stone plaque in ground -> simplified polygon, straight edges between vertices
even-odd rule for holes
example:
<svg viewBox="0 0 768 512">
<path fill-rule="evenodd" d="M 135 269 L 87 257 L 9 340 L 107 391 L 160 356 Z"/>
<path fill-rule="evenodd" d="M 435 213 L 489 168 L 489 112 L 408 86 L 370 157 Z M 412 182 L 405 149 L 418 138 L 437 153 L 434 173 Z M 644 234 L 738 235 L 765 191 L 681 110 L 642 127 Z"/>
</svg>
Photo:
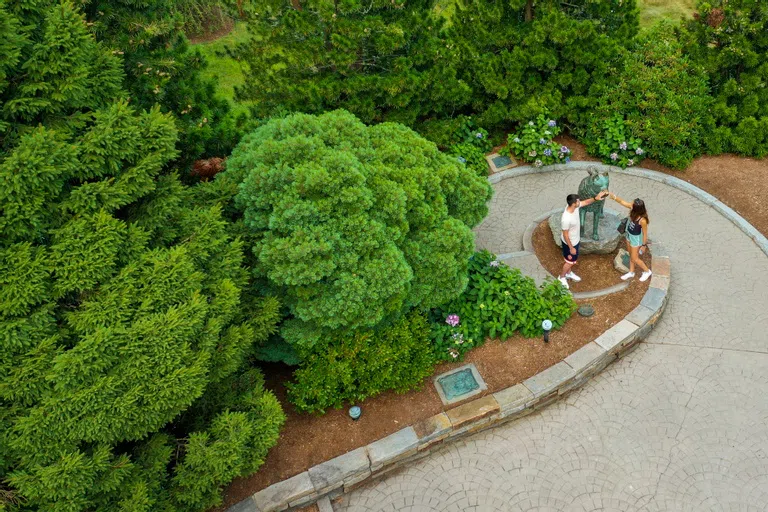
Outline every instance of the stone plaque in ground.
<svg viewBox="0 0 768 512">
<path fill-rule="evenodd" d="M 500 155 L 493 158 L 492 161 L 494 165 L 497 169 L 500 169 L 515 165 L 517 163 L 508 156 L 504 155 Z"/>
<path fill-rule="evenodd" d="M 618 215 L 605 209 L 604 214 L 599 223 L 598 234 L 600 239 L 596 241 L 592 239 L 593 214 L 588 213 L 586 217 L 584 231 L 585 235 L 581 237 L 580 244 L 580 254 L 608 254 L 614 252 L 623 236 L 617 231 L 617 227 L 621 219 Z M 561 244 L 561 222 L 562 212 L 559 212 L 549 217 L 549 225 L 555 242 L 559 247 Z"/>
<path fill-rule="evenodd" d="M 452 374 L 438 379 L 439 385 L 443 388 L 445 395 L 448 400 L 451 400 L 457 397 L 471 392 L 479 388 L 479 384 L 474 378 L 471 369 L 468 368 Z"/>
<path fill-rule="evenodd" d="M 475 364 L 469 364 L 439 375 L 434 378 L 434 385 L 442 401 L 446 405 L 462 401 L 487 389 L 486 385 L 476 368 Z"/>
</svg>

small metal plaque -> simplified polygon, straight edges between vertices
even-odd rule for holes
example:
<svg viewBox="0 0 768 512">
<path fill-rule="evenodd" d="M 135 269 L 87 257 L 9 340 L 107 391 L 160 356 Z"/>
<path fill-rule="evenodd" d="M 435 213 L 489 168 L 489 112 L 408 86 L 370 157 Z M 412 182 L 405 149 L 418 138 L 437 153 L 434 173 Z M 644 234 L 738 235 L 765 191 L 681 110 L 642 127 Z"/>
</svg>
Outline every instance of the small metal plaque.
<svg viewBox="0 0 768 512">
<path fill-rule="evenodd" d="M 479 389 L 479 385 L 472 374 L 472 370 L 468 368 L 452 374 L 438 379 L 438 383 L 443 389 L 445 395 L 448 400 L 453 400 L 453 399 Z"/>
<path fill-rule="evenodd" d="M 516 163 L 509 157 L 504 155 L 500 155 L 492 158 L 493 165 L 498 169 L 510 166 Z"/>
<path fill-rule="evenodd" d="M 465 400 L 470 397 L 478 394 L 487 389 L 486 385 L 476 368 L 472 363 L 463 366 L 437 376 L 434 379 L 434 385 L 443 403 L 447 405 Z"/>
</svg>

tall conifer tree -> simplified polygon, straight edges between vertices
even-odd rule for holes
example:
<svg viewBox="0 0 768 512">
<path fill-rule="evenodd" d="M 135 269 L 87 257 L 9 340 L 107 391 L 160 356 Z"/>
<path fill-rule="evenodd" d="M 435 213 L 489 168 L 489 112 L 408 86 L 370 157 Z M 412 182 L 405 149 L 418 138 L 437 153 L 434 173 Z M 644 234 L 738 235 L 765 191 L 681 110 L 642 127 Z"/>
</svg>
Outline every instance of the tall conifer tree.
<svg viewBox="0 0 768 512">
<path fill-rule="evenodd" d="M 0 61 L 0 401 L 0 506 L 12 510 L 78 511 L 95 510 L 201 510 L 218 502 L 220 487 L 238 475 L 255 471 L 276 439 L 284 417 L 274 396 L 264 390 L 260 374 L 243 366 L 255 340 L 264 340 L 274 328 L 279 313 L 276 301 L 242 293 L 249 283 L 241 242 L 232 238 L 218 206 L 199 207 L 198 190 L 183 187 L 174 175 L 164 173 L 165 166 L 177 156 L 174 118 L 156 109 L 138 112 L 121 99 L 121 59 L 95 41 L 82 14 L 71 2 L 0 2 L 3 54 Z"/>
</svg>

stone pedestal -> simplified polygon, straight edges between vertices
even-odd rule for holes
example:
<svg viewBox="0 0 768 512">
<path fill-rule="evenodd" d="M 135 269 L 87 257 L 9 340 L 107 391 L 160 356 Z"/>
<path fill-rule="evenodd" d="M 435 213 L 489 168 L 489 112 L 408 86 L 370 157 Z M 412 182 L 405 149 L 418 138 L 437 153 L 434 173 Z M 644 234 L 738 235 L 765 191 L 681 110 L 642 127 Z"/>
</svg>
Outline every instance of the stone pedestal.
<svg viewBox="0 0 768 512">
<path fill-rule="evenodd" d="M 618 253 L 614 259 L 614 267 L 619 273 L 624 274 L 629 272 L 629 268 L 630 256 L 628 252 L 624 249 L 620 249 Z"/>
<path fill-rule="evenodd" d="M 621 219 L 618 215 L 606 210 L 599 224 L 598 230 L 599 240 L 596 241 L 592 239 L 593 222 L 593 213 L 586 214 L 584 236 L 581 237 L 580 246 L 580 254 L 608 254 L 614 252 L 623 236 L 616 229 L 620 223 Z M 561 221 L 562 213 L 560 212 L 553 215 L 549 218 L 549 224 L 555 243 L 560 247 L 562 243 L 561 240 Z"/>
</svg>

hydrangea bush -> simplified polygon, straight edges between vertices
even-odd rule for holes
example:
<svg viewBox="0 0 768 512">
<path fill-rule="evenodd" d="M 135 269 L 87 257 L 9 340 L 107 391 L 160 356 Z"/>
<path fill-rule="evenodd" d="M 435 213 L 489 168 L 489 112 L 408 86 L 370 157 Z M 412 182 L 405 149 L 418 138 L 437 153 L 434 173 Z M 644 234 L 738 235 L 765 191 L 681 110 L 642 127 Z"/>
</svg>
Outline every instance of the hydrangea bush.
<svg viewBox="0 0 768 512">
<path fill-rule="evenodd" d="M 513 269 L 500 263 L 493 254 L 486 250 L 474 254 L 469 263 L 469 283 L 463 294 L 456 299 L 432 311 L 430 316 L 433 347 L 436 360 L 458 360 L 471 349 L 482 344 L 487 337 L 505 340 L 519 332 L 528 338 L 542 334 L 541 324 L 544 319 L 551 320 L 555 329 L 560 328 L 577 307 L 572 297 L 557 281 L 549 281 L 539 288 L 533 279 L 524 275 L 517 269 Z"/>
<path fill-rule="evenodd" d="M 605 163 L 623 168 L 634 166 L 644 158 L 644 150 L 640 139 L 631 135 L 626 127 L 623 119 L 619 114 L 604 121 L 597 133 L 590 134 L 587 138 L 587 148 L 590 153 L 600 156 Z"/>
<path fill-rule="evenodd" d="M 553 140 L 562 130 L 556 121 L 548 118 L 542 114 L 535 119 L 523 124 L 516 132 L 509 135 L 508 140 L 508 147 L 512 155 L 526 162 L 531 163 L 538 167 L 560 163 L 566 163 L 570 161 L 570 149 L 566 146 L 562 146 Z"/>
<path fill-rule="evenodd" d="M 469 169 L 479 176 L 484 177 L 488 175 L 490 169 L 485 157 L 485 153 L 477 146 L 470 143 L 462 143 L 451 146 L 449 153 L 456 157 L 457 161 L 463 164 Z"/>
<path fill-rule="evenodd" d="M 490 140 L 488 132 L 484 129 L 477 126 L 471 118 L 465 118 L 455 134 L 456 139 L 458 140 L 460 144 L 468 144 L 477 148 L 482 152 L 485 153 L 489 152 L 492 148 L 492 144 Z"/>
</svg>

